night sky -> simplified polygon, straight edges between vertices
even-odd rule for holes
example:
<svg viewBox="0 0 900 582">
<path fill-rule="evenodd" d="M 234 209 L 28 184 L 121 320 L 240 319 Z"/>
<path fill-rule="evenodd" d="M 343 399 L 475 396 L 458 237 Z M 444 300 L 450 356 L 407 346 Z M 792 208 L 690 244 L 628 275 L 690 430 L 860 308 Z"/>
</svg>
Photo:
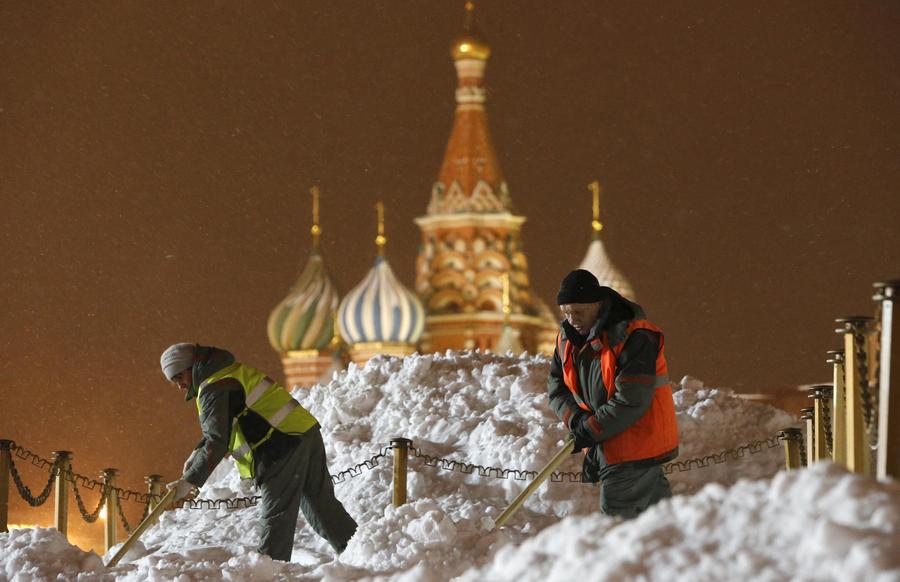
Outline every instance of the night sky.
<svg viewBox="0 0 900 582">
<path fill-rule="evenodd" d="M 175 2 L 0 3 L 0 327 L 2 333 L 0 435 L 47 457 L 53 449 L 75 450 L 75 470 L 93 476 L 106 465 L 122 469 L 121 485 L 143 489 L 142 476 L 155 471 L 173 480 L 199 436 L 195 411 L 161 378 L 159 352 L 178 340 L 229 347 L 241 360 L 281 378 L 281 365 L 264 332 L 269 311 L 285 296 L 309 254 L 310 186 L 322 188 L 321 219 L 325 260 L 342 295 L 359 282 L 374 262 L 375 202 L 386 203 L 388 256 L 399 279 L 411 287 L 420 232 L 413 219 L 424 214 L 453 120 L 456 78 L 448 50 L 463 21 L 463 2 Z M 670 371 L 747 392 L 780 391 L 831 378 L 824 352 L 839 346 L 833 318 L 874 312 L 871 283 L 900 274 L 900 5 L 892 2 L 592 2 L 480 2 L 476 14 L 493 50 L 486 77 L 490 126 L 517 213 L 528 217 L 523 233 L 534 290 L 552 306 L 559 279 L 580 262 L 590 240 L 590 180 L 602 181 L 603 238 L 614 263 L 628 276 L 651 319 L 665 329 Z M 14 507 L 12 521 L 49 523 L 52 502 L 37 512 Z M 30 469 L 24 476 L 36 488 L 43 477 Z"/>
</svg>

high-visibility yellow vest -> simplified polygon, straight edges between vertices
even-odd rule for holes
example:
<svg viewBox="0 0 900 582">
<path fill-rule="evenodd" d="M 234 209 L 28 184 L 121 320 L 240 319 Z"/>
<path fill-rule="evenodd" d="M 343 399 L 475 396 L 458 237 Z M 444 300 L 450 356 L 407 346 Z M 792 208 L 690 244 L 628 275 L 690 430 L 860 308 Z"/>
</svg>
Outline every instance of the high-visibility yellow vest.
<svg viewBox="0 0 900 582">
<path fill-rule="evenodd" d="M 233 378 L 241 384 L 245 393 L 245 408 L 233 419 L 229 450 L 242 478 L 251 478 L 255 476 L 253 451 L 269 439 L 275 430 L 290 434 L 302 434 L 314 426 L 318 421 L 293 398 L 286 389 L 254 368 L 235 362 L 210 376 L 200 384 L 197 396 L 198 413 L 201 413 L 200 396 L 206 386 L 226 378 Z M 254 443 L 249 442 L 241 430 L 238 420 L 251 410 L 270 423 L 270 428 L 262 439 Z"/>
</svg>

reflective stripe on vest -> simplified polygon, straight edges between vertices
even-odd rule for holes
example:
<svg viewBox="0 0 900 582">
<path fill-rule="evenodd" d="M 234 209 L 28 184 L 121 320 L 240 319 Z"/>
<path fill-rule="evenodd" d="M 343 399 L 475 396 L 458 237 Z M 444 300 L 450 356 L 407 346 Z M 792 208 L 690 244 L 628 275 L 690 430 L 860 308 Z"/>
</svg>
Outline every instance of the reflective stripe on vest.
<svg viewBox="0 0 900 582">
<path fill-rule="evenodd" d="M 632 332 L 639 329 L 645 329 L 659 334 L 659 347 L 656 363 L 653 400 L 648 411 L 630 427 L 601 443 L 606 461 L 610 464 L 660 457 L 678 448 L 678 431 L 670 380 L 664 353 L 664 338 L 661 330 L 647 320 L 633 320 L 629 324 L 621 342 L 611 348 L 600 341 L 600 350 L 594 357 L 600 359 L 601 375 L 607 394 L 608 403 L 616 392 L 616 370 L 617 360 Z M 558 349 L 563 348 L 567 355 L 560 354 L 564 367 L 564 381 L 582 408 L 594 412 L 588 407 L 582 406 L 577 381 L 577 371 L 573 346 L 567 341 L 564 347 L 560 332 L 558 339 Z"/>
<path fill-rule="evenodd" d="M 314 426 L 318 421 L 291 396 L 283 387 L 257 370 L 236 362 L 213 374 L 200 384 L 197 398 L 198 414 L 200 411 L 200 393 L 209 385 L 226 378 L 232 378 L 240 383 L 245 392 L 245 408 L 233 419 L 229 449 L 230 453 L 237 465 L 242 478 L 253 478 L 255 471 L 254 466 L 253 451 L 268 440 L 276 430 L 290 434 L 302 434 Z M 262 438 L 254 443 L 249 442 L 240 428 L 239 418 L 248 414 L 251 411 L 264 419 L 271 426 Z"/>
</svg>

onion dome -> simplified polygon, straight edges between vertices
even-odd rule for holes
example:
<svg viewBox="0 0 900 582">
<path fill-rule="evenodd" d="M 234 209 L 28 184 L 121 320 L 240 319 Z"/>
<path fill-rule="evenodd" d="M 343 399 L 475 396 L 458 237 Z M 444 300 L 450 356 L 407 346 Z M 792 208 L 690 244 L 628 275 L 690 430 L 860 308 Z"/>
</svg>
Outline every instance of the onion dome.
<svg viewBox="0 0 900 582">
<path fill-rule="evenodd" d="M 451 55 L 454 60 L 472 59 L 484 61 L 488 60 L 491 53 L 491 49 L 482 33 L 477 28 L 474 17 L 474 3 L 470 1 L 466 3 L 466 15 L 464 25 L 463 32 L 455 38 L 451 47 Z"/>
<path fill-rule="evenodd" d="M 383 253 L 383 248 L 386 243 L 383 222 L 383 206 L 380 202 L 377 207 L 379 215 L 378 234 L 375 241 L 379 251 L 374 266 L 359 285 L 350 291 L 340 304 L 338 311 L 340 332 L 346 342 L 353 345 L 374 343 L 416 345 L 424 330 L 425 314 L 423 306 L 414 293 L 399 282 Z"/>
<path fill-rule="evenodd" d="M 599 219 L 599 204 L 600 184 L 595 181 L 588 186 L 594 195 L 592 227 L 593 231 L 593 239 L 579 267 L 589 271 L 595 275 L 602 286 L 611 287 L 627 299 L 634 301 L 634 292 L 629 281 L 615 267 L 607 254 L 599 234 L 602 229 L 602 224 Z"/>
<path fill-rule="evenodd" d="M 270 314 L 267 328 L 269 340 L 273 348 L 280 353 L 303 350 L 320 350 L 328 347 L 334 336 L 334 315 L 339 302 L 339 297 L 335 286 L 326 270 L 318 242 L 321 230 L 318 224 L 318 189 L 313 187 L 313 225 L 311 229 L 313 240 L 312 252 L 303 270 L 287 295 Z"/>
</svg>

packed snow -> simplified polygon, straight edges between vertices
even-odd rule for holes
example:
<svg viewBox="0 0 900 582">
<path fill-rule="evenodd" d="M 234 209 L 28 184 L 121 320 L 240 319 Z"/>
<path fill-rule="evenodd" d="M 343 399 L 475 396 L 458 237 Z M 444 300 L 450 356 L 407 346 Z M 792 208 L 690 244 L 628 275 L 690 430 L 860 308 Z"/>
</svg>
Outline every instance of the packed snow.
<svg viewBox="0 0 900 582">
<path fill-rule="evenodd" d="M 616 580 L 831 579 L 900 580 L 900 486 L 850 474 L 827 462 L 803 471 L 783 472 L 783 448 L 762 446 L 758 454 L 669 475 L 676 496 L 651 508 L 635 520 L 625 521 L 598 514 L 598 486 L 566 481 L 544 483 L 502 529 L 491 529 L 493 521 L 529 482 L 430 467 L 414 454 L 410 458 L 407 505 L 391 506 L 391 452 L 375 466 L 334 486 L 338 497 L 359 524 L 358 531 L 339 558 L 300 518 L 291 563 L 282 563 L 257 554 L 257 508 L 167 511 L 115 568 L 107 570 L 97 555 L 72 546 L 55 530 L 39 528 L 0 534 L 0 582 L 26 580 L 307 580 L 571 580 L 574 575 Z M 422 454 L 491 467 L 538 471 L 562 445 L 567 432 L 549 410 L 545 386 L 549 365 L 547 358 L 472 352 L 450 352 L 397 358 L 380 357 L 336 374 L 329 384 L 294 391 L 295 397 L 319 419 L 333 474 L 378 455 L 396 437 L 408 437 Z M 772 436 L 778 430 L 798 423 L 784 411 L 738 398 L 728 390 L 706 387 L 699 380 L 684 378 L 674 392 L 682 441 L 680 460 L 703 456 Z M 199 494 L 207 499 L 254 495 L 254 489 L 225 460 Z M 579 472 L 581 455 L 573 455 L 558 470 Z"/>
</svg>

